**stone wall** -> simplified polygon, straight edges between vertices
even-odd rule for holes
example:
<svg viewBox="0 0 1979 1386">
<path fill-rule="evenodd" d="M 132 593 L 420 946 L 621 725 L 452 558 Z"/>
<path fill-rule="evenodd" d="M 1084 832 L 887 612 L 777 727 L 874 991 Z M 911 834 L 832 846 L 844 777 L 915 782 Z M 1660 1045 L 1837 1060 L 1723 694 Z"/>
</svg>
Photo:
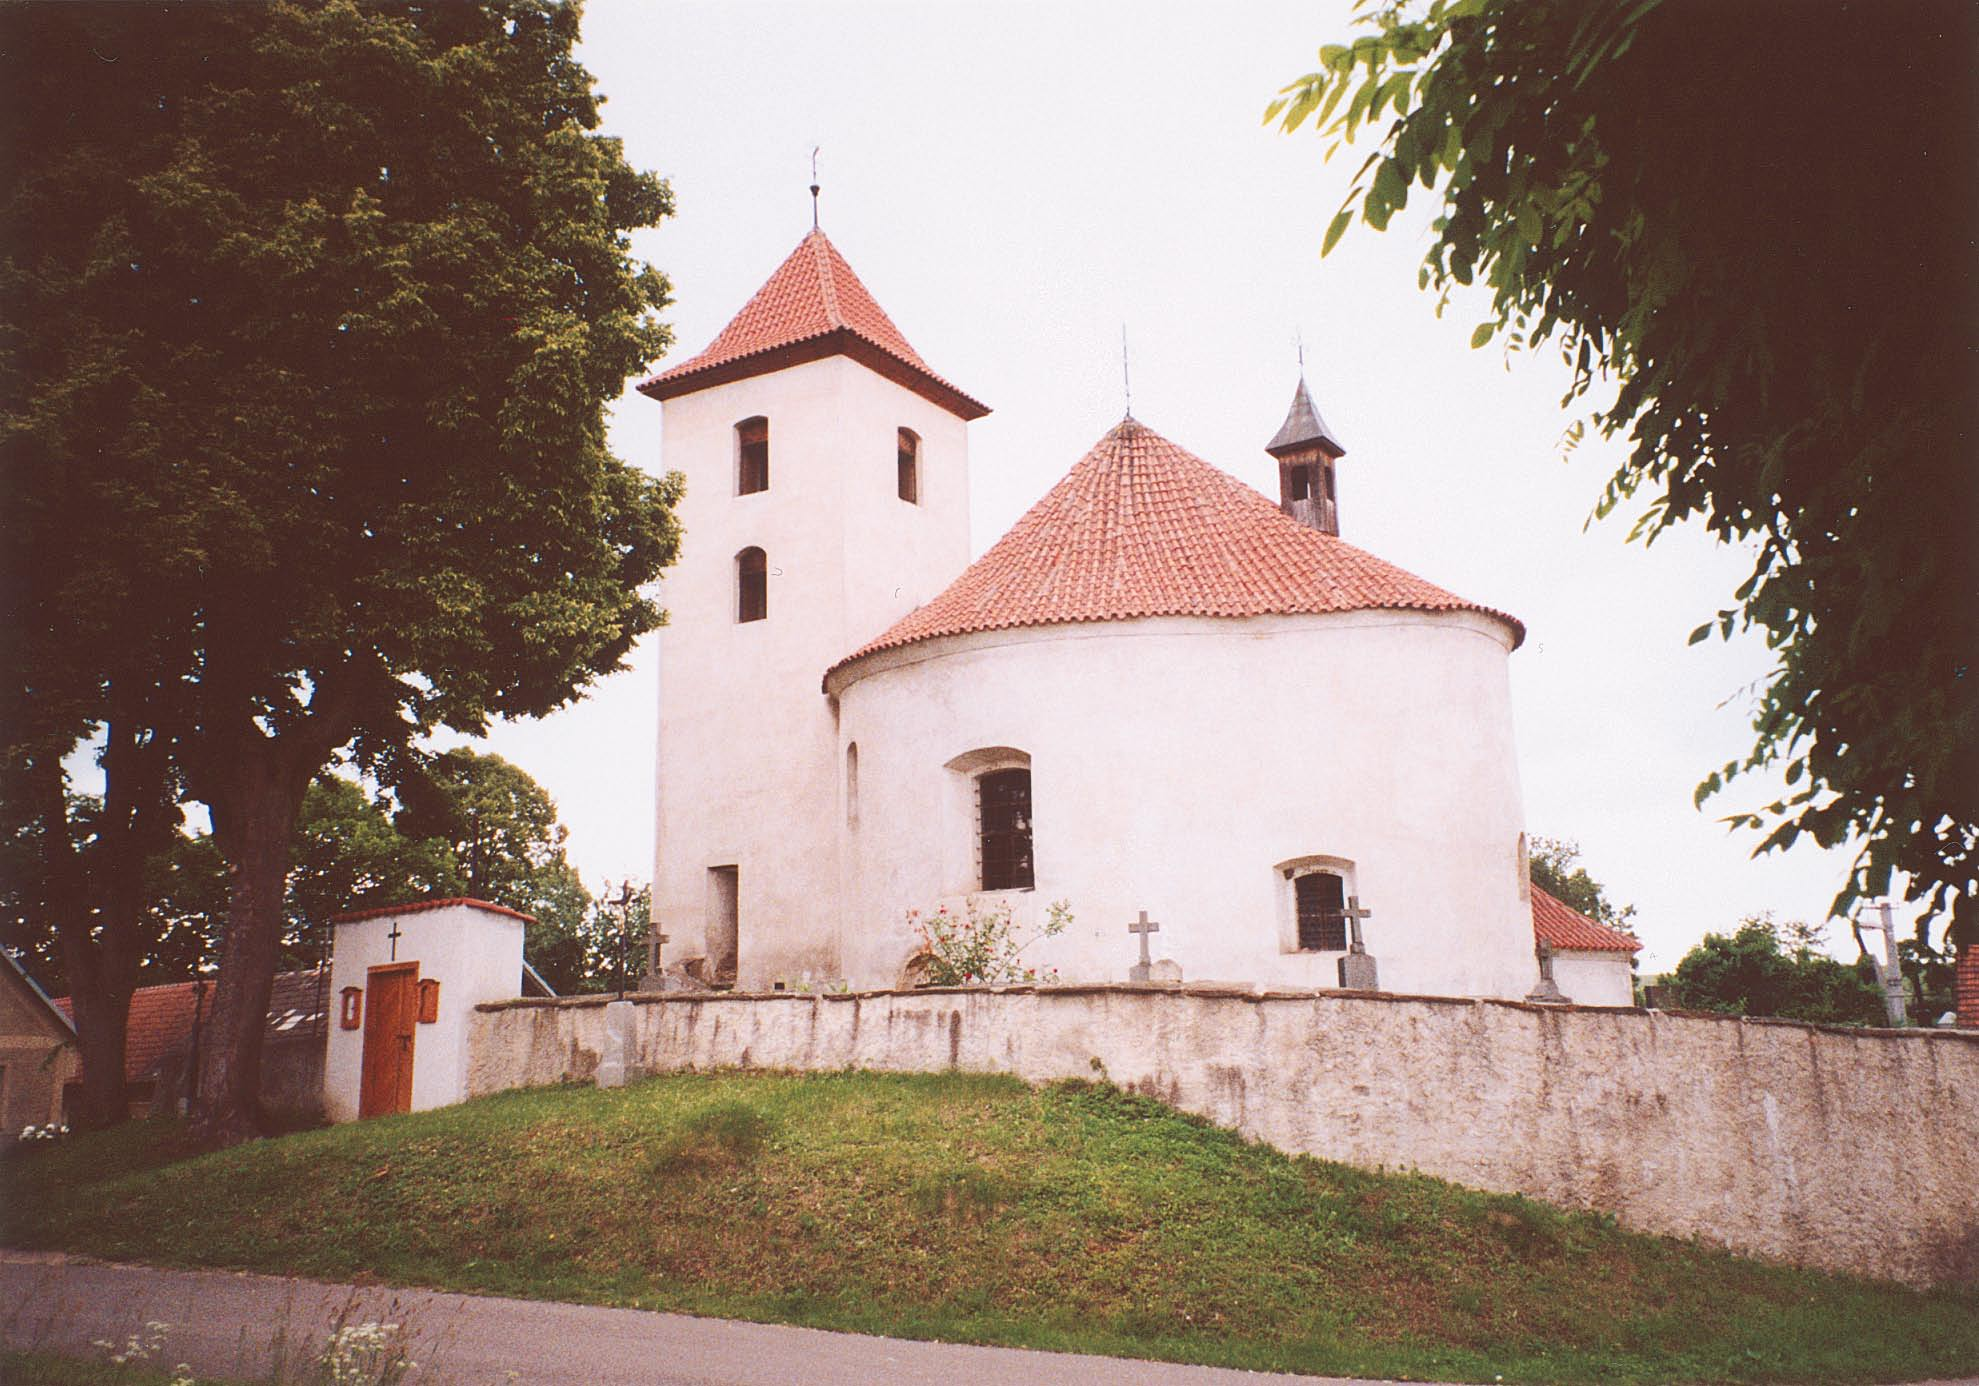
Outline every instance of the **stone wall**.
<svg viewBox="0 0 1979 1386">
<path fill-rule="evenodd" d="M 1281 1148 L 1368 1167 L 1411 1168 L 1478 1188 L 1526 1194 L 1565 1206 L 1608 1209 L 1639 1230 L 1703 1238 L 1745 1253 L 1915 1283 L 1979 1280 L 1979 1032 L 1858 1030 L 1658 1012 L 1368 994 L 1087 986 L 1033 989 L 635 998 L 637 1061 L 649 1071 L 724 1068 L 1002 1071 L 1033 1081 L 1103 1077 Z M 592 1078 L 604 1043 L 603 998 L 487 1005 L 473 1018 L 470 1093 Z"/>
</svg>

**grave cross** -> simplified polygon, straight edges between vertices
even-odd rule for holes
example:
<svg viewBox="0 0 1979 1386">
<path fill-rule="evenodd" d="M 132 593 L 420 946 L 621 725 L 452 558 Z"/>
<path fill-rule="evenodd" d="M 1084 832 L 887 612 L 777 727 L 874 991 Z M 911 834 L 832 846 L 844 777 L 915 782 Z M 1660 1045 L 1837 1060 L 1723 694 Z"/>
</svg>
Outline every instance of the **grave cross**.
<svg viewBox="0 0 1979 1386">
<path fill-rule="evenodd" d="M 659 921 L 653 921 L 649 928 L 648 943 L 648 958 L 646 976 L 658 976 L 661 970 L 662 946 L 670 940 L 670 936 L 662 931 Z"/>
<path fill-rule="evenodd" d="M 1347 906 L 1343 913 L 1348 921 L 1351 933 L 1350 951 L 1354 953 L 1366 953 L 1361 928 L 1361 921 L 1372 916 L 1372 911 L 1361 907 L 1357 895 L 1349 897 Z"/>
<path fill-rule="evenodd" d="M 396 949 L 398 941 L 403 935 L 396 917 L 392 922 L 392 926 L 387 935 L 390 945 L 390 953 L 388 961 L 396 961 Z"/>
<path fill-rule="evenodd" d="M 1137 921 L 1127 925 L 1130 932 L 1139 936 L 1140 958 L 1139 963 L 1130 969 L 1130 981 L 1149 981 L 1151 962 L 1149 948 L 1148 935 L 1160 929 L 1159 922 L 1149 921 L 1146 910 L 1141 910 Z"/>
</svg>

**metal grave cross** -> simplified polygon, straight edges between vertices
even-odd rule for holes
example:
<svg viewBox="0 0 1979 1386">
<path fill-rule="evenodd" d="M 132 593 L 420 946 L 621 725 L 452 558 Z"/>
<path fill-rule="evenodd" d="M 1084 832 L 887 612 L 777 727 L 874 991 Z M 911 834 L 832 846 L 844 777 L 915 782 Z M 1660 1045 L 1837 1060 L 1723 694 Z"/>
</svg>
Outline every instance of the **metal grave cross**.
<svg viewBox="0 0 1979 1386">
<path fill-rule="evenodd" d="M 1130 932 L 1139 936 L 1140 959 L 1138 964 L 1130 970 L 1130 980 L 1145 981 L 1149 979 L 1151 962 L 1148 935 L 1161 929 L 1158 922 L 1150 921 L 1145 910 L 1141 910 L 1137 921 L 1127 925 Z"/>
<path fill-rule="evenodd" d="M 1365 953 L 1365 949 L 1361 928 L 1361 921 L 1372 916 L 1372 911 L 1361 907 L 1358 896 L 1349 896 L 1347 906 L 1342 913 L 1348 922 L 1351 933 L 1350 951 L 1354 953 Z"/>
<path fill-rule="evenodd" d="M 396 949 L 398 940 L 403 936 L 398 921 L 395 917 L 392 922 L 392 926 L 387 935 L 390 945 L 390 953 L 388 961 L 396 961 Z"/>
</svg>

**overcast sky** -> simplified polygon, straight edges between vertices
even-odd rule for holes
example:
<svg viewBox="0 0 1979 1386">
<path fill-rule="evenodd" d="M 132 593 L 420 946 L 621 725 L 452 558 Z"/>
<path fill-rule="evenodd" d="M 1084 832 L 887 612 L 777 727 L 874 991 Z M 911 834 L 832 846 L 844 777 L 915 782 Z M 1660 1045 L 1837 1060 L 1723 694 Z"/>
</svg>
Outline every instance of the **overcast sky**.
<svg viewBox="0 0 1979 1386">
<path fill-rule="evenodd" d="M 635 245 L 675 283 L 673 362 L 701 350 L 809 229 L 809 151 L 819 145 L 824 229 L 932 368 L 994 408 L 970 429 L 975 551 L 985 549 L 1122 415 L 1121 331 L 1129 335 L 1135 417 L 1274 497 L 1274 466 L 1262 450 L 1290 403 L 1301 333 L 1314 400 L 1349 450 L 1339 469 L 1342 537 L 1463 596 L 1516 614 L 1530 631 L 1510 666 L 1527 820 L 1532 834 L 1573 838 L 1613 899 L 1637 905 L 1645 972 L 1669 967 L 1708 930 L 1729 930 L 1748 911 L 1819 920 L 1840 883 L 1846 858 L 1807 846 L 1759 860 L 1717 818 L 1774 794 L 1755 781 L 1697 811 L 1693 785 L 1750 743 L 1749 706 L 1769 663 L 1759 642 L 1686 646 L 1687 633 L 1727 604 L 1748 560 L 1693 531 L 1667 535 L 1650 548 L 1624 542 L 1631 516 L 1584 524 L 1623 448 L 1594 439 L 1563 460 L 1565 369 L 1554 351 L 1519 357 L 1467 347 L 1485 302 L 1458 297 L 1440 320 L 1416 279 L 1430 213 L 1421 193 L 1383 235 L 1358 225 L 1325 261 L 1318 243 L 1361 155 L 1324 162 L 1320 139 L 1265 129 L 1260 114 L 1276 89 L 1313 67 L 1317 45 L 1351 33 L 1347 4 L 697 4 L 588 0 L 582 56 L 608 99 L 604 119 L 634 163 L 671 179 L 679 214 Z M 591 883 L 651 873 L 657 654 L 651 639 L 584 703 L 543 722 L 502 727 L 487 743 L 545 783 L 570 826 L 572 855 Z M 614 449 L 643 468 L 666 469 L 660 405 L 628 391 L 613 412 Z"/>
</svg>

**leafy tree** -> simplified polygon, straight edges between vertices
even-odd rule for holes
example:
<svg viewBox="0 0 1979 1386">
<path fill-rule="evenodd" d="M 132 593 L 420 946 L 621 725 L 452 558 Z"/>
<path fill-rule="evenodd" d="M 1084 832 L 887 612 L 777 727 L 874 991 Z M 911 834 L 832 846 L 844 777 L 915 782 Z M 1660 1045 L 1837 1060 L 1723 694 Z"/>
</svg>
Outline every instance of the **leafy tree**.
<svg viewBox="0 0 1979 1386">
<path fill-rule="evenodd" d="M 262 1021 L 281 944 L 292 835 L 308 784 L 343 750 L 385 782 L 398 778 L 414 738 L 441 725 L 478 734 L 492 717 L 547 714 L 609 670 L 663 614 L 641 590 L 675 554 L 678 478 L 649 479 L 607 451 L 602 406 L 664 347 L 665 279 L 629 260 L 627 234 L 672 210 L 665 183 L 626 165 L 619 142 L 597 134 L 599 100 L 573 55 L 577 7 L 538 0 L 390 7 L 329 0 L 256 6 L 10 6 L 0 10 L 14 103 L 0 211 L 0 393 L 4 393 L 5 580 L 7 773 L 59 804 L 61 757 L 101 727 L 113 838 L 183 790 L 207 805 L 230 874 L 227 920 L 195 1128 L 214 1142 L 252 1133 Z M 101 990 L 72 966 L 79 1022 L 95 1027 Z M 148 775 L 112 763 L 149 757 L 163 767 Z"/>
<path fill-rule="evenodd" d="M 1866 955 L 1850 967 L 1818 951 L 1821 929 L 1797 922 L 1776 923 L 1769 912 L 1747 917 L 1732 935 L 1709 934 L 1678 963 L 1668 980 L 1678 1007 L 1740 1015 L 1769 1016 L 1816 1022 L 1879 1025 L 1887 1023 L 1882 994 Z"/>
<path fill-rule="evenodd" d="M 1976 106 L 1971 70 L 1979 12 L 1957 0 L 1787 7 L 1690 0 L 1437 0 L 1370 11 L 1366 33 L 1320 50 L 1320 69 L 1287 86 L 1265 115 L 1291 131 L 1311 119 L 1337 149 L 1367 129 L 1377 142 L 1322 243 L 1329 251 L 1356 217 L 1381 230 L 1420 186 L 1442 204 L 1420 279 L 1447 303 L 1454 285 L 1486 285 L 1493 310 L 1471 339 L 1529 349 L 1553 338 L 1574 374 L 1569 403 L 1612 379 L 1617 391 L 1592 422 L 1634 445 L 1595 510 L 1643 501 L 1633 533 L 1648 539 L 1694 516 L 1720 539 L 1756 549 L 1754 568 L 1729 605 L 1691 638 L 1757 629 L 1778 659 L 1755 711 L 1753 750 L 1703 779 L 1699 804 L 1739 774 L 1777 765 L 1790 789 L 1780 800 L 1729 821 L 1769 830 L 1757 850 L 1785 847 L 1801 835 L 1861 847 L 1834 913 L 1908 875 L 1907 894 L 1969 941 L 1979 924 L 1979 781 L 1971 761 L 1979 724 L 1971 444 L 1976 399 L 1970 377 Z M 1835 99 L 1840 76 L 1859 99 Z"/>
<path fill-rule="evenodd" d="M 409 838 L 444 842 L 456 866 L 461 892 L 529 914 L 538 921 L 525 941 L 533 962 L 554 940 L 577 937 L 592 903 L 578 872 L 566 859 L 566 834 L 551 796 L 527 773 L 501 757 L 460 749 L 443 753 L 400 786 L 403 807 L 394 821 L 398 832 Z M 547 971 L 545 978 L 560 990 L 565 989 Z"/>
<path fill-rule="evenodd" d="M 1634 932 L 1628 921 L 1637 913 L 1633 905 L 1617 906 L 1607 898 L 1604 887 L 1593 879 L 1580 863 L 1581 850 L 1577 841 L 1535 836 L 1529 847 L 1529 869 L 1531 882 L 1588 917 L 1621 930 Z"/>
</svg>

